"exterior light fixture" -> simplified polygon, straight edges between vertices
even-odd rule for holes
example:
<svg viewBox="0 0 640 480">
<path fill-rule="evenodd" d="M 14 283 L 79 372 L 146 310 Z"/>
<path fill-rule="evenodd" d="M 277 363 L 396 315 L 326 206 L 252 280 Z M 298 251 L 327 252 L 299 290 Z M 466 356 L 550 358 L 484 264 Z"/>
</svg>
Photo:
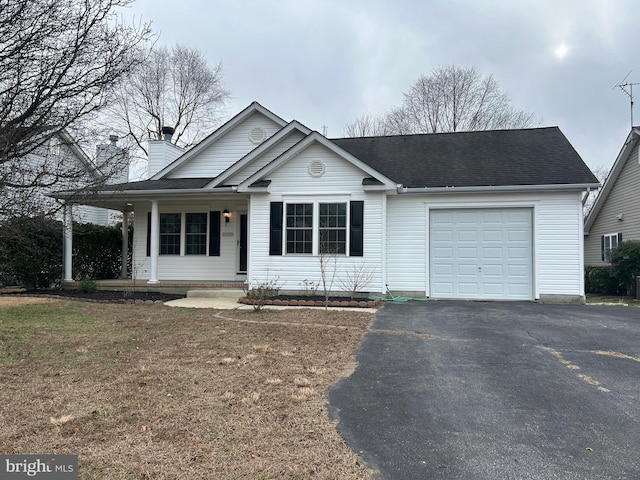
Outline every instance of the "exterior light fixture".
<svg viewBox="0 0 640 480">
<path fill-rule="evenodd" d="M 225 219 L 225 223 L 229 223 L 231 215 L 229 211 L 225 208 L 222 213 Z"/>
</svg>

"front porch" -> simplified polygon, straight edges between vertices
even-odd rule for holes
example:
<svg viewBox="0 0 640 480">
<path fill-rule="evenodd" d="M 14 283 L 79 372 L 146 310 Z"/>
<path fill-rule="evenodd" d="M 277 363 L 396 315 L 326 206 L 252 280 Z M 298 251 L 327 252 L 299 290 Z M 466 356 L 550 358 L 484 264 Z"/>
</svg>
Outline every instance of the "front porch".
<svg viewBox="0 0 640 480">
<path fill-rule="evenodd" d="M 190 290 L 204 290 L 244 289 L 245 282 L 231 281 L 198 281 L 160 280 L 158 283 L 150 284 L 146 280 L 140 279 L 135 280 L 131 279 L 116 279 L 112 280 L 96 280 L 96 286 L 98 290 L 116 290 L 131 291 L 158 292 L 170 294 L 180 294 L 185 295 Z M 81 282 L 65 280 L 61 285 L 63 289 L 77 289 Z"/>
</svg>

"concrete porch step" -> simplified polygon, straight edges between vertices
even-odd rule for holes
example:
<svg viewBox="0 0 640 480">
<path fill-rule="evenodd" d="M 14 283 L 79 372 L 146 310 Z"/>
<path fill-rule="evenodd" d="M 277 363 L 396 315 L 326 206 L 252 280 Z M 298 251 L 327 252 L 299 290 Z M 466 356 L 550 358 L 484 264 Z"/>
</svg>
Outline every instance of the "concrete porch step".
<svg viewBox="0 0 640 480">
<path fill-rule="evenodd" d="M 246 295 L 242 289 L 212 288 L 214 289 L 198 289 L 188 290 L 186 294 L 187 298 L 230 298 L 237 299 Z"/>
</svg>

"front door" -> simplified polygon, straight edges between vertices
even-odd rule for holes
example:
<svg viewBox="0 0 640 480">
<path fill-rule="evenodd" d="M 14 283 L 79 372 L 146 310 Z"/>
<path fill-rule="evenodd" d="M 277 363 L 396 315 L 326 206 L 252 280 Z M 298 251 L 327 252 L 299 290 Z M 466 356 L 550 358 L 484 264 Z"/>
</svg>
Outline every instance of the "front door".
<svg viewBox="0 0 640 480">
<path fill-rule="evenodd" d="M 247 272 L 247 246 L 248 241 L 247 222 L 247 214 L 240 214 L 240 224 L 239 247 L 239 272 Z"/>
</svg>

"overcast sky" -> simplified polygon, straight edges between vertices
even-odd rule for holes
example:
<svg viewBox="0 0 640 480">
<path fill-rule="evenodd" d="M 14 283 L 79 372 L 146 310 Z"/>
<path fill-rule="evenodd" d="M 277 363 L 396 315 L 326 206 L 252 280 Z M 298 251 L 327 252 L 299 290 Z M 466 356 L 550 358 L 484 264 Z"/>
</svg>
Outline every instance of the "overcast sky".
<svg viewBox="0 0 640 480">
<path fill-rule="evenodd" d="M 402 93 L 420 76 L 442 66 L 475 67 L 481 74 L 492 74 L 516 107 L 534 112 L 540 120 L 540 126 L 559 126 L 590 168 L 611 167 L 630 129 L 630 98 L 615 86 L 632 70 L 626 82 L 640 82 L 640 31 L 637 6 L 632 0 L 440 0 L 314 0 L 136 0 L 126 14 L 151 22 L 161 44 L 181 43 L 202 50 L 212 65 L 223 62 L 225 83 L 233 95 L 226 112 L 232 117 L 254 100 L 288 121 L 295 119 L 320 133 L 326 125 L 328 137 L 343 137 L 344 125 L 364 113 L 379 115 L 402 102 Z M 640 109 L 636 109 L 634 123 L 640 125 Z M 640 105 L 640 85 L 637 86 L 636 103 Z"/>
</svg>

